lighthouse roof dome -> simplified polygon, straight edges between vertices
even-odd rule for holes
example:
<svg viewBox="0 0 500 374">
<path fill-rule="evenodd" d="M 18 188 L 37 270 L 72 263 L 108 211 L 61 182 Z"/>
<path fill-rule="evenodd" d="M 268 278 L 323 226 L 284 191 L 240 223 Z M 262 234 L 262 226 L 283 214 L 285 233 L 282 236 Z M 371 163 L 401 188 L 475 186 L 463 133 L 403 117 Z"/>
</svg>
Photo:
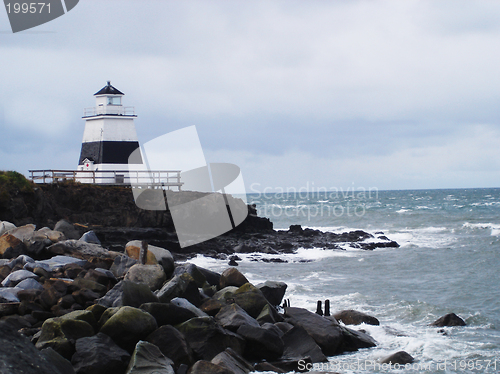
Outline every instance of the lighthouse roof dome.
<svg viewBox="0 0 500 374">
<path fill-rule="evenodd" d="M 103 95 L 124 95 L 124 93 L 123 93 L 111 85 L 110 81 L 107 81 L 107 85 L 101 89 L 101 90 L 94 94 L 94 96 Z"/>
</svg>

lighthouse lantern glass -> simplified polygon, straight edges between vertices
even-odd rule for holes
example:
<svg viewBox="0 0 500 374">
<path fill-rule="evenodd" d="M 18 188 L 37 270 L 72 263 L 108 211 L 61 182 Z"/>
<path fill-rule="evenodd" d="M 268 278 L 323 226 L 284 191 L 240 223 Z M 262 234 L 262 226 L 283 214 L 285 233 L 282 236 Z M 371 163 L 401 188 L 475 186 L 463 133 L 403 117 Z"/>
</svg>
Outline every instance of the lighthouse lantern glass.
<svg viewBox="0 0 500 374">
<path fill-rule="evenodd" d="M 121 98 L 120 96 L 117 96 L 113 97 L 108 97 L 108 105 L 121 105 Z"/>
</svg>

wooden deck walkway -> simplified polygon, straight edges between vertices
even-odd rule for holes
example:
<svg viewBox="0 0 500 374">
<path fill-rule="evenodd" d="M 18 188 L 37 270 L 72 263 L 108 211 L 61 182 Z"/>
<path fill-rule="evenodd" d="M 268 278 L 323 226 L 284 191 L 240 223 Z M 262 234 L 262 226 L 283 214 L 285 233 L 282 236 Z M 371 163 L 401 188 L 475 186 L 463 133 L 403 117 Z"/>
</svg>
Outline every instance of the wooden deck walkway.
<svg viewBox="0 0 500 374">
<path fill-rule="evenodd" d="M 154 171 L 142 170 L 138 171 L 124 170 L 111 171 L 73 170 L 29 170 L 30 175 L 29 179 L 35 183 L 49 184 L 67 181 L 72 181 L 87 184 L 134 187 L 143 188 L 161 188 L 165 189 L 176 188 L 180 191 L 183 184 L 180 177 L 181 171 L 176 170 L 162 171 Z"/>
</svg>

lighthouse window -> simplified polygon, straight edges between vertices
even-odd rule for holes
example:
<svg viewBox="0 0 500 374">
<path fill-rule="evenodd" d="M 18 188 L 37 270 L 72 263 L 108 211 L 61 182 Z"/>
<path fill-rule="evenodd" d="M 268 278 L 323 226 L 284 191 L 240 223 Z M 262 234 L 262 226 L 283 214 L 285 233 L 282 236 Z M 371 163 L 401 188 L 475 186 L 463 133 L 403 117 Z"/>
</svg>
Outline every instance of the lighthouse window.
<svg viewBox="0 0 500 374">
<path fill-rule="evenodd" d="M 117 96 L 119 97 L 108 97 L 108 105 L 121 105 L 121 97 Z"/>
</svg>

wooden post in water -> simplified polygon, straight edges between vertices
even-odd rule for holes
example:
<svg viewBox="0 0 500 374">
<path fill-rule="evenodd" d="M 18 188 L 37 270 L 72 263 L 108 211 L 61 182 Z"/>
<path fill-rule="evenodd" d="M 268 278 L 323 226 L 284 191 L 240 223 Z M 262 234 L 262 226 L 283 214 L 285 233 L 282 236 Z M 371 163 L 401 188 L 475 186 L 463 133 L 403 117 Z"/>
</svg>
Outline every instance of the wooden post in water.
<svg viewBox="0 0 500 374">
<path fill-rule="evenodd" d="M 148 245 L 148 244 L 147 240 L 142 240 L 141 244 L 141 248 L 139 257 L 140 261 L 141 264 L 145 265 L 147 261 Z"/>
</svg>

